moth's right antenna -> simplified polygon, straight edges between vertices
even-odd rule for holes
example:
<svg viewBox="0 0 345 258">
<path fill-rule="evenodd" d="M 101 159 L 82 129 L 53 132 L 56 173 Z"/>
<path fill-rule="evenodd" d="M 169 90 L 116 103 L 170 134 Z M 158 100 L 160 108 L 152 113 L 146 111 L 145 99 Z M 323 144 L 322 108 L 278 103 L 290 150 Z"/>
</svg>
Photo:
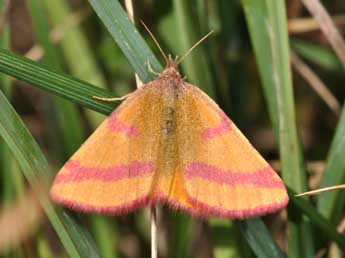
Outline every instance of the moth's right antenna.
<svg viewBox="0 0 345 258">
<path fill-rule="evenodd" d="M 166 63 L 170 62 L 169 61 L 168 57 L 166 55 L 160 46 L 157 40 L 152 33 L 148 28 L 142 20 L 141 22 L 142 24 L 149 34 L 155 43 L 162 55 Z"/>
<path fill-rule="evenodd" d="M 182 57 L 178 60 L 176 64 L 178 65 L 179 64 L 195 49 L 200 43 L 210 36 L 213 32 L 214 31 L 211 31 L 208 33 L 193 45 Z"/>
</svg>

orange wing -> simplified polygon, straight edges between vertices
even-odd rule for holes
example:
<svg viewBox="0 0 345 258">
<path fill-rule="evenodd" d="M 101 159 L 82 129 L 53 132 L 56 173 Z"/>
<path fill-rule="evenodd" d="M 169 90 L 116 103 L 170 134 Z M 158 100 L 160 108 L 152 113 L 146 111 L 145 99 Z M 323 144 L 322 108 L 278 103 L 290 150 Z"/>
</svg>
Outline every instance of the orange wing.
<svg viewBox="0 0 345 258">
<path fill-rule="evenodd" d="M 286 190 L 281 180 L 251 145 L 231 121 L 208 96 L 194 86 L 178 81 L 161 79 L 153 82 L 136 91 L 109 116 L 63 167 L 57 176 L 51 190 L 51 196 L 57 202 L 76 210 L 114 215 L 126 213 L 148 204 L 165 203 L 174 208 L 184 210 L 197 216 L 206 216 L 213 215 L 234 218 L 243 218 L 261 215 L 278 210 L 286 205 L 288 201 Z"/>
<path fill-rule="evenodd" d="M 154 88 L 146 86 L 136 91 L 113 112 L 97 129 L 64 166 L 57 175 L 50 192 L 53 200 L 75 210 L 108 214 L 122 214 L 146 205 L 149 201 L 150 194 L 157 156 L 157 138 L 159 134 L 162 113 L 160 108 L 162 100 Z"/>
<path fill-rule="evenodd" d="M 178 99 L 176 114 L 177 133 L 176 140 L 178 157 L 176 163 L 175 173 L 165 180 L 160 185 L 160 200 L 167 202 L 173 207 L 180 208 L 197 216 L 210 216 L 210 215 L 241 219 L 254 216 L 258 216 L 277 211 L 287 205 L 288 197 L 284 184 L 275 172 L 253 147 L 238 129 L 216 104 L 207 95 L 197 88 L 186 83 Z"/>
</svg>

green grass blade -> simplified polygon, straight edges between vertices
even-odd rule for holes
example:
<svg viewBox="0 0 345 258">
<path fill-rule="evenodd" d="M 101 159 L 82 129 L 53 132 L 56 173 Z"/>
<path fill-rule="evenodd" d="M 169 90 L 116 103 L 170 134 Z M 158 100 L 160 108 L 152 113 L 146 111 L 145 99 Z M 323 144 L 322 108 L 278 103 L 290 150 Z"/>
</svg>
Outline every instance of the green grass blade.
<svg viewBox="0 0 345 258">
<path fill-rule="evenodd" d="M 181 64 L 184 69 L 189 81 L 201 88 L 207 93 L 210 97 L 215 98 L 215 91 L 213 85 L 212 77 L 210 73 L 209 64 L 206 53 L 203 50 L 203 46 L 201 45 L 190 54 Z M 173 1 L 174 10 L 176 17 L 177 26 L 178 30 L 178 39 L 182 48 L 185 52 L 190 48 L 202 37 L 197 32 L 196 20 L 191 19 L 190 15 L 193 3 L 188 1 L 178 0 Z"/>
<path fill-rule="evenodd" d="M 11 86 L 12 88 L 10 77 L 5 75 L 6 74 L 0 74 L 0 78 L 1 82 L 0 89 L 2 90 L 6 97 L 10 98 L 9 97 L 11 94 Z M 8 25 L 6 24 L 5 23 L 4 27 L 0 41 L 0 49 L 2 48 L 7 49 L 9 48 L 10 36 L 10 30 Z"/>
<path fill-rule="evenodd" d="M 93 252 L 88 252 L 91 250 L 84 248 L 87 246 L 92 246 L 92 243 L 85 240 L 84 235 L 72 232 L 74 228 L 79 224 L 75 221 L 74 222 L 70 216 L 68 221 L 64 218 L 55 210 L 50 201 L 46 189 L 48 177 L 52 175 L 47 162 L 35 141 L 17 114 L 0 90 L 0 134 L 9 147 L 16 158 L 26 178 L 35 192 L 43 207 L 49 219 L 56 231 L 70 257 L 76 258 L 95 257 L 99 257 L 97 250 L 93 248 Z"/>
<path fill-rule="evenodd" d="M 224 0 L 220 0 L 214 9 L 218 10 L 218 17 L 213 19 L 212 23 L 216 23 L 219 26 L 217 34 L 217 27 L 215 30 L 219 39 L 218 42 L 211 42 L 213 51 L 213 59 L 217 65 L 213 68 L 215 76 L 214 77 L 217 82 L 218 101 L 221 106 L 236 124 L 238 127 L 243 128 L 247 119 L 245 111 L 244 113 L 248 98 L 247 85 L 245 82 L 244 78 L 248 78 L 242 63 L 242 57 L 245 55 L 243 50 L 245 46 L 242 41 L 242 36 L 239 30 L 240 25 L 240 21 L 239 17 L 242 16 L 242 10 L 239 2 Z M 221 60 L 219 53 L 219 48 L 222 47 L 222 56 L 224 60 Z"/>
<path fill-rule="evenodd" d="M 101 253 L 103 258 L 113 258 L 118 257 L 117 249 L 116 251 L 115 249 L 118 236 L 118 233 L 115 226 L 113 225 L 117 218 L 111 217 L 107 217 L 99 215 L 92 215 L 91 218 L 91 226 L 93 235 Z"/>
<path fill-rule="evenodd" d="M 147 82 L 154 79 L 154 75 L 148 72 L 147 67 L 147 62 L 149 61 L 154 71 L 159 71 L 163 69 L 149 47 L 140 35 L 137 30 L 129 19 L 119 2 L 116 0 L 89 0 L 90 3 L 95 11 L 117 43 L 131 64 L 142 81 Z"/>
<path fill-rule="evenodd" d="M 61 218 L 62 218 L 70 235 L 72 240 L 74 240 L 75 243 L 80 251 L 81 257 L 103 258 L 100 254 L 96 245 L 92 237 L 91 236 L 89 231 L 87 231 L 85 226 L 81 224 L 81 223 L 76 216 L 74 216 L 71 212 L 66 210 L 62 210 L 61 212 L 62 214 Z"/>
<path fill-rule="evenodd" d="M 214 246 L 213 253 L 214 258 L 227 258 L 252 257 L 249 246 L 248 245 L 244 246 L 245 242 L 242 237 L 239 237 L 239 228 L 237 224 L 233 221 L 226 219 L 214 218 L 209 219 L 209 220 L 213 246 Z"/>
<path fill-rule="evenodd" d="M 192 229 L 194 224 L 189 217 L 184 214 L 171 214 L 169 217 L 169 221 L 171 221 L 172 226 L 170 230 L 169 244 L 168 251 L 168 257 L 170 258 L 189 257 L 188 251 L 189 249 L 189 245 L 192 233 Z"/>
<path fill-rule="evenodd" d="M 32 84 L 42 89 L 50 92 L 54 94 L 65 98 L 73 102 L 107 115 L 113 110 L 117 103 L 110 103 L 94 99 L 93 96 L 108 97 L 114 96 L 109 91 L 99 88 L 88 83 L 71 77 L 66 75 L 62 75 L 42 67 L 36 63 L 30 60 L 0 48 L 0 71 L 6 74 L 14 77 L 18 79 Z"/>
<path fill-rule="evenodd" d="M 306 175 L 302 163 L 302 158 L 301 151 L 297 134 L 293 94 L 289 54 L 289 48 L 285 9 L 285 2 L 281 0 L 273 1 L 268 1 L 242 0 L 246 18 L 260 73 L 263 84 L 265 96 L 268 103 L 269 111 L 276 138 L 279 143 L 279 148 L 282 166 L 283 178 L 285 183 L 297 192 L 301 192 L 307 190 Z M 289 221 L 289 256 L 296 257 L 302 256 L 307 257 L 313 256 L 312 235 L 309 229 L 308 223 L 301 219 L 299 225 Z M 303 248 L 301 245 L 303 240 Z"/>
<path fill-rule="evenodd" d="M 263 222 L 259 218 L 249 219 L 250 220 L 242 221 L 238 222 L 238 223 L 243 234 L 251 248 L 258 258 L 284 258 L 285 256 L 284 254 L 272 238 L 269 232 Z"/>
<path fill-rule="evenodd" d="M 322 179 L 320 184 L 320 188 L 344 183 L 345 175 L 345 161 L 344 157 L 345 149 L 345 106 L 344 104 L 335 134 L 333 139 L 327 159 Z M 342 193 L 340 189 L 335 191 L 326 192 L 318 195 L 317 206 L 319 212 L 328 219 L 334 223 L 338 223 L 340 217 L 344 202 L 344 198 L 339 198 Z"/>
<path fill-rule="evenodd" d="M 21 172 L 8 147 L 3 141 L 3 139 L 0 139 L 0 180 L 2 183 L 0 188 L 1 190 L 0 194 L 2 202 L 2 207 L 6 207 L 16 196 L 20 196 L 24 191 L 25 182 Z M 3 75 L 5 74 L 0 74 L 0 90 L 2 90 L 7 98 L 10 98 L 11 94 L 11 82 L 9 76 Z M 9 39 L 10 30 L 9 26 L 5 23 L 0 42 L 1 47 L 8 49 L 9 45 Z M 11 171 L 11 174 L 6 172 Z"/>
<path fill-rule="evenodd" d="M 341 73 L 343 73 L 343 68 L 341 63 L 335 54 L 330 50 L 325 47 L 309 42 L 301 40 L 293 40 L 291 44 L 294 49 L 303 57 L 306 59 L 311 61 L 331 71 L 335 71 Z"/>
<path fill-rule="evenodd" d="M 345 253 L 345 236 L 337 232 L 336 226 L 329 222 L 330 220 L 320 214 L 309 202 L 304 199 L 300 197 L 295 197 L 295 192 L 290 189 L 288 189 L 289 194 L 291 201 L 292 206 L 296 207 L 301 212 L 307 216 L 308 216 L 312 224 L 314 225 L 321 230 L 324 235 L 330 240 L 331 240 L 335 241 L 338 245 L 340 249 L 342 249 Z"/>
</svg>

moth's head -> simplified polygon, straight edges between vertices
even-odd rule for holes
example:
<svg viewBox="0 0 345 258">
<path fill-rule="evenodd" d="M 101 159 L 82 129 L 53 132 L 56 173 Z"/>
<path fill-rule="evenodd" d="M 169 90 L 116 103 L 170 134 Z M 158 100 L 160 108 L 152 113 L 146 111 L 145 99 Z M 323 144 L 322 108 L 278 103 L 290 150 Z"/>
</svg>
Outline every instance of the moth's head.
<svg viewBox="0 0 345 258">
<path fill-rule="evenodd" d="M 167 78 L 172 79 L 181 79 L 181 75 L 179 71 L 179 68 L 178 57 L 177 57 L 174 59 L 169 55 L 166 61 L 166 66 L 164 70 L 159 74 L 158 78 L 167 79 Z"/>
</svg>

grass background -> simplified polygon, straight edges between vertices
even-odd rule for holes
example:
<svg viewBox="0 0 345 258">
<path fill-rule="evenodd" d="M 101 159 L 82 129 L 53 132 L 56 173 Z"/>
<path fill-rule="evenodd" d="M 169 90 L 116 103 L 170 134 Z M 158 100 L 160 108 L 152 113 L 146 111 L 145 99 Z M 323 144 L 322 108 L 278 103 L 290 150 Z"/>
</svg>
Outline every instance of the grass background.
<svg viewBox="0 0 345 258">
<path fill-rule="evenodd" d="M 208 31 L 214 30 L 214 35 L 197 48 L 181 65 L 181 69 L 191 83 L 197 85 L 214 98 L 268 161 L 275 166 L 288 186 L 291 200 L 287 210 L 275 215 L 243 221 L 234 221 L 212 218 L 204 222 L 163 208 L 159 210 L 159 257 L 342 257 L 345 246 L 345 239 L 342 233 L 344 195 L 342 191 L 329 192 L 312 198 L 295 198 L 293 194 L 323 186 L 340 184 L 344 181 L 345 163 L 343 156 L 345 152 L 345 112 L 340 110 L 345 94 L 345 73 L 341 63 L 329 44 L 329 36 L 317 28 L 296 33 L 288 23 L 299 18 L 310 17 L 301 1 L 257 1 L 253 0 L 185 1 L 180 0 L 162 1 L 147 0 L 134 2 L 135 17 L 145 22 L 156 36 L 166 52 L 181 55 Z M 148 257 L 150 252 L 149 213 L 145 210 L 119 218 L 76 214 L 51 204 L 47 193 L 51 180 L 60 167 L 104 118 L 115 108 L 116 104 L 96 101 L 91 96 L 121 96 L 135 89 L 134 71 L 144 83 L 155 78 L 146 68 L 147 59 L 158 72 L 163 66 L 159 52 L 141 25 L 134 27 L 126 15 L 124 3 L 116 0 L 43 0 L 11 1 L 1 0 L 0 5 L 2 12 L 0 62 L 0 134 L 2 138 L 0 146 L 1 209 L 0 218 L 0 257 Z M 301 68 L 296 68 L 293 73 L 290 63 L 290 48 L 320 77 L 339 105 L 338 110 L 330 109 L 300 74 Z M 342 1 L 328 1 L 325 6 L 329 14 L 344 17 L 345 5 Z M 344 31 L 344 23 L 339 22 L 339 30 Z M 306 20 L 297 20 L 303 26 Z"/>
</svg>

